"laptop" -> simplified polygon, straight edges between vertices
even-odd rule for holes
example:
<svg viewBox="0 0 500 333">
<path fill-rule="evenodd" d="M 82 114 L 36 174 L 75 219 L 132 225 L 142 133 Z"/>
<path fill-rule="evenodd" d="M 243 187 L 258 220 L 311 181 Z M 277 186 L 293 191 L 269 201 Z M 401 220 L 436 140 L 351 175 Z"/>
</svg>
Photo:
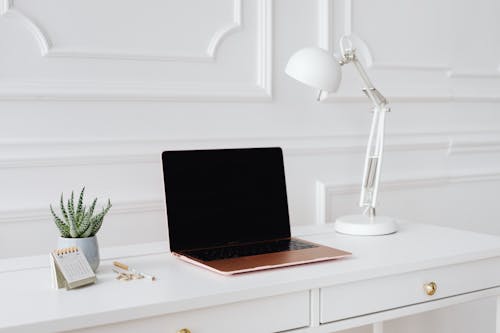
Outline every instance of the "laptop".
<svg viewBox="0 0 500 333">
<path fill-rule="evenodd" d="M 351 253 L 291 237 L 282 148 L 245 148 L 239 149 L 186 150 L 180 151 L 164 151 L 162 157 L 170 247 L 172 254 L 186 261 L 225 275 L 341 258 Z"/>
</svg>

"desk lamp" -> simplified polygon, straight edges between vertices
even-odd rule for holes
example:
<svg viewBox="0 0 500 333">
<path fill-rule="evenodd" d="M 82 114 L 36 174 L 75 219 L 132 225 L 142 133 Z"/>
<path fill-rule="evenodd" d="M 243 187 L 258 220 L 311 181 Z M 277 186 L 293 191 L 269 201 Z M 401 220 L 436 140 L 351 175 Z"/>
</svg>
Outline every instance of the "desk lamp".
<svg viewBox="0 0 500 333">
<path fill-rule="evenodd" d="M 309 86 L 319 89 L 318 101 L 322 100 L 328 92 L 337 92 L 341 79 L 341 66 L 351 63 L 354 65 L 362 80 L 364 85 L 363 91 L 373 104 L 373 118 L 366 153 L 359 205 L 364 210 L 363 214 L 343 216 L 336 219 L 335 230 L 340 233 L 355 235 L 383 235 L 397 232 L 397 225 L 394 218 L 376 215 L 375 209 L 377 200 L 380 173 L 383 151 L 385 114 L 390 111 L 385 98 L 372 84 L 366 72 L 358 59 L 351 39 L 347 36 L 343 36 L 340 41 L 341 59 L 337 59 L 326 51 L 316 47 L 305 48 L 298 51 L 289 59 L 285 72 L 291 77 Z"/>
</svg>

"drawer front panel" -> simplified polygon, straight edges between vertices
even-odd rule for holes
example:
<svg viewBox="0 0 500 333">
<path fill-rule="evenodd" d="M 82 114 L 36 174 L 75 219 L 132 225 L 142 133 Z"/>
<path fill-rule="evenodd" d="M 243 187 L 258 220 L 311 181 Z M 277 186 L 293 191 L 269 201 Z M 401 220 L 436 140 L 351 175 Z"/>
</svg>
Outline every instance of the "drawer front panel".
<svg viewBox="0 0 500 333">
<path fill-rule="evenodd" d="M 320 323 L 326 323 L 362 315 L 442 298 L 493 287 L 500 285 L 500 257 L 462 264 L 445 266 L 439 268 L 419 271 L 351 283 L 324 288 L 320 289 Z M 433 295 L 428 295 L 424 287 L 433 281 L 437 287 Z"/>
<path fill-rule="evenodd" d="M 175 333 L 184 328 L 189 329 L 191 333 L 210 333 L 239 332 L 243 333 L 268 332 L 276 332 L 309 326 L 310 318 L 310 302 L 309 291 L 302 292 L 230 304 L 160 316 L 77 330 L 70 332 L 87 333 L 135 333 L 139 332 L 158 333 Z"/>
</svg>

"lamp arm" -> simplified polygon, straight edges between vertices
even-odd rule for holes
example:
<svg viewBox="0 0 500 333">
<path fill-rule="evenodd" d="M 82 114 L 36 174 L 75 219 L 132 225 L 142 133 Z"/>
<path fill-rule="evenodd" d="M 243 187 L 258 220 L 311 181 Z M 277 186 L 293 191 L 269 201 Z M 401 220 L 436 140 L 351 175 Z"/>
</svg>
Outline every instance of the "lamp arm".
<svg viewBox="0 0 500 333">
<path fill-rule="evenodd" d="M 375 216 L 375 209 L 377 201 L 381 167 L 383 158 L 385 119 L 386 110 L 382 108 L 375 108 L 372 121 L 371 128 L 366 151 L 363 176 L 363 180 L 361 186 L 360 201 L 359 203 L 360 207 L 366 207 L 365 214 L 369 216 Z"/>
<path fill-rule="evenodd" d="M 343 51 L 343 58 L 339 61 L 341 66 L 352 62 L 355 67 L 363 82 L 364 86 L 363 91 L 372 102 L 374 105 L 374 107 L 378 107 L 385 106 L 387 102 L 386 98 L 375 88 L 368 76 L 364 68 L 358 59 L 356 54 L 355 49 L 348 49 Z"/>
<path fill-rule="evenodd" d="M 364 84 L 364 92 L 374 105 L 373 117 L 368 142 L 365 158 L 363 178 L 361 189 L 359 205 L 366 208 L 364 213 L 371 217 L 375 216 L 375 207 L 376 207 L 383 153 L 385 125 L 385 113 L 391 110 L 387 106 L 387 101 L 383 95 L 374 87 L 366 72 L 356 56 L 354 49 L 343 50 L 343 57 L 339 64 L 344 65 L 352 62 L 356 68 Z"/>
</svg>

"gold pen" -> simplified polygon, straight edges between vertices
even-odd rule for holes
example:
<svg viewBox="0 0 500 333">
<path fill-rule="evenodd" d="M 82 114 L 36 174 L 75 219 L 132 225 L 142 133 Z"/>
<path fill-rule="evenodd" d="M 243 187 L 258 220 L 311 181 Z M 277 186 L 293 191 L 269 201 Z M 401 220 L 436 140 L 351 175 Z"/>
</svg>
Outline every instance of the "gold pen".
<svg viewBox="0 0 500 333">
<path fill-rule="evenodd" d="M 124 270 L 129 271 L 143 276 L 146 278 L 150 279 L 151 281 L 155 281 L 156 279 L 156 277 L 142 272 L 140 272 L 132 268 L 125 264 L 115 261 L 114 260 L 113 265 Z"/>
</svg>

